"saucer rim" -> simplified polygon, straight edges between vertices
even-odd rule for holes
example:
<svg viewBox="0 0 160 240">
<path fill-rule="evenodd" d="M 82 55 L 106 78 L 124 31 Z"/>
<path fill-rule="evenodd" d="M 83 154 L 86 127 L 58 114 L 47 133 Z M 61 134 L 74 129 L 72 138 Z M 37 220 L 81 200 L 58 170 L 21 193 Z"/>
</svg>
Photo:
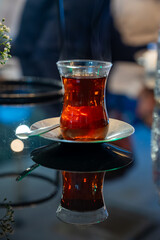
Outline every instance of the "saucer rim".
<svg viewBox="0 0 160 240">
<path fill-rule="evenodd" d="M 56 142 L 67 143 L 81 143 L 85 144 L 105 143 L 109 142 L 118 141 L 118 140 L 126 138 L 132 135 L 135 131 L 134 127 L 130 124 L 124 121 L 117 119 L 113 118 L 109 118 L 109 123 L 114 122 L 112 121 L 117 121 L 122 123 L 129 127 L 130 127 L 130 131 L 123 137 L 115 138 L 112 137 L 112 138 L 107 139 L 107 134 L 105 139 L 100 140 L 96 140 L 90 141 L 92 140 L 86 141 L 69 140 L 63 139 L 65 138 L 59 138 L 57 137 L 53 138 L 45 136 L 49 133 L 46 133 L 39 135 L 39 137 Z M 42 122 L 53 119 L 59 121 L 57 120 L 61 118 L 59 117 L 51 117 L 53 118 L 49 118 L 43 119 L 32 124 L 30 128 L 31 130 L 35 129 L 37 123 L 38 125 L 41 121 Z M 56 129 L 52 130 L 50 131 L 56 131 Z M 59 126 L 57 129 L 60 128 Z"/>
</svg>

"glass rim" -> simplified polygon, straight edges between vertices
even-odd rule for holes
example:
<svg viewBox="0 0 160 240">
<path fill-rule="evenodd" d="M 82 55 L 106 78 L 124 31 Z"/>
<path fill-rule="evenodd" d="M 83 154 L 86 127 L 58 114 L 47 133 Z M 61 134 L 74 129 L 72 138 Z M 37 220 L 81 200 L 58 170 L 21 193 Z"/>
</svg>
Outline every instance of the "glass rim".
<svg viewBox="0 0 160 240">
<path fill-rule="evenodd" d="M 72 60 L 61 60 L 56 62 L 57 66 L 59 67 L 74 68 L 99 68 L 101 64 L 102 66 L 103 64 L 103 68 L 110 68 L 112 67 L 112 63 L 107 61 L 96 60 L 84 59 L 74 59 Z M 73 62 L 74 64 L 74 62 L 76 63 L 80 62 L 78 63 L 86 63 L 88 62 L 93 63 L 97 63 L 97 65 L 87 65 L 89 66 L 85 65 L 87 66 L 84 65 L 84 66 L 80 64 L 78 65 L 74 65 L 70 64 Z"/>
</svg>

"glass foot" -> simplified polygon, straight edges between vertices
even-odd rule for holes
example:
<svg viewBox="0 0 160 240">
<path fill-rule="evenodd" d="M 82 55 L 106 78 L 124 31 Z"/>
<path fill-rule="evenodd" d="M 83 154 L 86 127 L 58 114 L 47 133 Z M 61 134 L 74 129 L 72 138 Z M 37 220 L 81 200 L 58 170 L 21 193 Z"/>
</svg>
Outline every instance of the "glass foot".
<svg viewBox="0 0 160 240">
<path fill-rule="evenodd" d="M 99 223 L 107 219 L 108 215 L 108 214 L 107 210 L 105 206 L 99 209 L 92 211 L 80 212 L 76 211 L 72 211 L 64 208 L 60 205 L 57 210 L 56 212 L 58 219 L 66 223 L 82 225 L 86 225 L 95 224 Z"/>
</svg>

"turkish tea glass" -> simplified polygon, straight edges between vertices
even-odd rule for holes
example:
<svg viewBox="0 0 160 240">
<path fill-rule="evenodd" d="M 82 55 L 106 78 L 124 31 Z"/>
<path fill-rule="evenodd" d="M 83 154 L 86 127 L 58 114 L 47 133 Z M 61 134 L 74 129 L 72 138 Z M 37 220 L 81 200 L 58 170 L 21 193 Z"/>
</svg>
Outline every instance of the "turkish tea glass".
<svg viewBox="0 0 160 240">
<path fill-rule="evenodd" d="M 104 221 L 108 217 L 108 213 L 104 202 L 103 193 L 103 185 L 105 172 L 94 172 L 90 173 L 72 172 L 62 171 L 63 185 L 61 203 L 58 208 L 56 213 L 58 218 L 62 221 L 68 223 L 81 225 L 85 225 L 98 223 Z"/>
<path fill-rule="evenodd" d="M 109 120 L 106 107 L 105 100 L 105 90 L 107 78 L 111 67 L 111 63 L 102 61 L 82 60 L 70 60 L 66 61 L 58 61 L 57 66 L 62 80 L 64 91 L 63 107 L 60 119 L 60 127 L 63 138 L 69 140 L 78 140 L 82 141 L 93 140 L 100 140 L 104 139 L 107 133 L 108 129 Z"/>
</svg>

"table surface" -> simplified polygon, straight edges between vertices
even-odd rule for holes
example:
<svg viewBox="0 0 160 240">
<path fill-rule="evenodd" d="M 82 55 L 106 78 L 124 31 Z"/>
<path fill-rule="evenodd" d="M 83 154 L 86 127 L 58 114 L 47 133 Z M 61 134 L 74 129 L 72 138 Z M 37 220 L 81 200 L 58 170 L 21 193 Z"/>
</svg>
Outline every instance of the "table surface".
<svg viewBox="0 0 160 240">
<path fill-rule="evenodd" d="M 39 97 L 35 102 L 35 97 L 24 103 L 21 101 L 1 101 L 0 108 L 0 203 L 5 198 L 12 203 L 17 203 L 19 207 L 14 207 L 14 233 L 8 237 L 12 240 L 27 240 L 74 239 L 78 240 L 85 239 L 107 239 L 111 240 L 130 239 L 159 239 L 160 233 L 160 195 L 158 195 L 158 187 L 160 193 L 160 184 L 158 185 L 158 179 L 155 184 L 155 164 L 153 164 L 151 157 L 151 139 L 152 127 L 151 123 L 137 115 L 139 103 L 138 93 L 140 93 L 145 85 L 145 81 L 143 69 L 135 64 L 127 63 L 119 64 L 117 69 L 116 65 L 112 70 L 108 81 L 107 104 L 108 112 L 110 117 L 119 119 L 127 122 L 134 126 L 135 132 L 132 136 L 126 139 L 114 143 L 132 152 L 134 157 L 134 163 L 123 169 L 112 172 L 106 173 L 103 192 L 106 205 L 109 215 L 108 219 L 102 223 L 97 224 L 90 227 L 80 227 L 63 223 L 56 218 L 56 210 L 60 202 L 61 194 L 61 179 L 56 170 L 47 168 L 40 166 L 33 171 L 33 175 L 28 176 L 19 182 L 16 182 L 16 176 L 34 163 L 29 154 L 36 148 L 53 143 L 52 141 L 38 137 L 34 137 L 24 140 L 19 140 L 15 135 L 16 128 L 21 125 L 25 125 L 29 127 L 35 122 L 47 118 L 60 116 L 62 107 L 62 94 L 54 94 L 47 98 Z M 60 83 L 56 67 L 48 65 L 49 70 L 47 71 L 47 64 L 39 71 L 35 71 L 33 64 L 31 70 L 22 60 L 16 59 L 11 59 L 4 68 L 0 70 L 0 80 L 15 79 L 19 79 L 23 76 L 30 76 L 39 77 L 39 82 L 45 79 L 56 80 Z M 158 177 L 160 169 L 157 164 L 156 172 Z M 55 183 L 58 180 L 59 185 L 58 192 Z M 0 214 L 4 215 L 5 209 L 1 209 Z M 21 203 L 27 203 L 29 206 L 21 206 Z M 52 193 L 53 196 L 47 199 Z M 33 77 L 29 77 L 31 82 Z M 132 76 L 130 80 L 128 76 Z"/>
</svg>

